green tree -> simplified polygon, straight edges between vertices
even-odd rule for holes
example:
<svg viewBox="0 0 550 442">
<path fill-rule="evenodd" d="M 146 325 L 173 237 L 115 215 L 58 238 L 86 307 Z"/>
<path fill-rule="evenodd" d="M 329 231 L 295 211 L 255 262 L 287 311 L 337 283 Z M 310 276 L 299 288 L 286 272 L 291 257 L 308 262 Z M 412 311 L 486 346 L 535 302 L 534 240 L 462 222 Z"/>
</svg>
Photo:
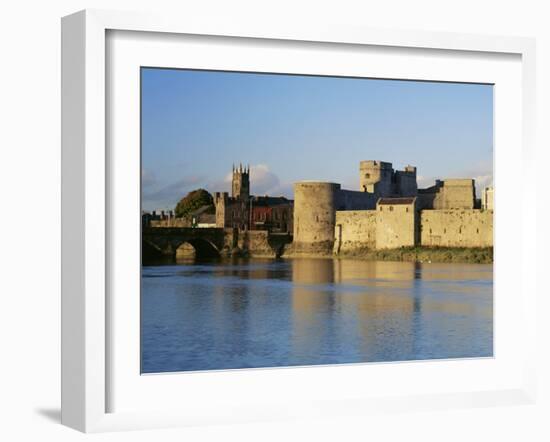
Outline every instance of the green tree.
<svg viewBox="0 0 550 442">
<path fill-rule="evenodd" d="M 197 189 L 190 192 L 183 198 L 178 202 L 175 208 L 175 216 L 180 217 L 189 218 L 191 213 L 200 208 L 204 206 L 210 206 L 209 213 L 215 213 L 214 204 L 212 195 L 206 190 L 201 188 L 202 189 Z"/>
</svg>

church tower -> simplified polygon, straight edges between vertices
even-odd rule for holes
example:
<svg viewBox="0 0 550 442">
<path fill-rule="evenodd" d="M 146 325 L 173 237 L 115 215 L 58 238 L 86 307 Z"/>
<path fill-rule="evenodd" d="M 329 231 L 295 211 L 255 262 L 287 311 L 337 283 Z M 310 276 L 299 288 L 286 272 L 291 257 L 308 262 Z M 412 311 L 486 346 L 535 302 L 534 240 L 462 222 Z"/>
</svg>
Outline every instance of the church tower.
<svg viewBox="0 0 550 442">
<path fill-rule="evenodd" d="M 244 200 L 248 200 L 250 196 L 250 183 L 249 178 L 250 166 L 243 168 L 242 163 L 238 168 L 233 165 L 232 184 L 232 197 L 237 198 Z"/>
</svg>

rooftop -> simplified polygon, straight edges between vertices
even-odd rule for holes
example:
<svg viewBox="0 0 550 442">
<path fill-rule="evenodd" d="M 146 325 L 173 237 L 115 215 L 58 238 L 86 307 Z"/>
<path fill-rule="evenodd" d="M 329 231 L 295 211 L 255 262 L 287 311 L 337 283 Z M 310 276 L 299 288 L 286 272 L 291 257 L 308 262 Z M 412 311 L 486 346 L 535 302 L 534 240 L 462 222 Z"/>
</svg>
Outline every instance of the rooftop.
<svg viewBox="0 0 550 442">
<path fill-rule="evenodd" d="M 252 199 L 252 204 L 255 206 L 271 206 L 289 204 L 293 203 L 293 200 L 288 199 L 283 196 L 276 197 L 268 196 L 253 196 Z"/>
</svg>

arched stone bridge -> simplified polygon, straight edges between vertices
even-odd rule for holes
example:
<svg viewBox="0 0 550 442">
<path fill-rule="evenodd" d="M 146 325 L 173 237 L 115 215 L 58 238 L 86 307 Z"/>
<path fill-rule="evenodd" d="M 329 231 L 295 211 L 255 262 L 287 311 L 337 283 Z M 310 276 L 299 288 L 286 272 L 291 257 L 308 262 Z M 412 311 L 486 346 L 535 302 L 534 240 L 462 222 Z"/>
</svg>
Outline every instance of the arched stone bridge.
<svg viewBox="0 0 550 442">
<path fill-rule="evenodd" d="M 142 252 L 144 257 L 167 256 L 175 257 L 177 249 L 183 244 L 187 243 L 193 246 L 196 252 L 196 256 L 203 258 L 219 256 L 224 246 L 225 233 L 223 228 L 190 228 L 168 227 L 144 227 L 142 231 Z"/>
</svg>

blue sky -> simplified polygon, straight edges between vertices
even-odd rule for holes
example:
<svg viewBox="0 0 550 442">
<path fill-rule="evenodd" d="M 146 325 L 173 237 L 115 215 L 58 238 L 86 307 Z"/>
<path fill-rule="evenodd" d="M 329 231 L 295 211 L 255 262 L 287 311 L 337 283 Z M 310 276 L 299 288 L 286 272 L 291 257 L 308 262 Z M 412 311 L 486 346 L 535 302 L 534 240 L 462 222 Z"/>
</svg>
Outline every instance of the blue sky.
<svg viewBox="0 0 550 442">
<path fill-rule="evenodd" d="M 178 200 L 191 190 L 202 187 L 210 191 L 230 191 L 229 175 L 233 163 L 251 164 L 251 193 L 292 196 L 292 183 L 304 179 L 326 180 L 341 183 L 344 188 L 359 189 L 359 161 L 373 159 L 392 162 L 399 169 L 408 164 L 417 166 L 420 187 L 428 187 L 437 178 L 475 178 L 478 188 L 492 183 L 493 127 L 493 87 L 485 85 L 306 76 L 219 72 L 142 68 L 142 203 L 145 210 L 173 208 Z"/>
</svg>

